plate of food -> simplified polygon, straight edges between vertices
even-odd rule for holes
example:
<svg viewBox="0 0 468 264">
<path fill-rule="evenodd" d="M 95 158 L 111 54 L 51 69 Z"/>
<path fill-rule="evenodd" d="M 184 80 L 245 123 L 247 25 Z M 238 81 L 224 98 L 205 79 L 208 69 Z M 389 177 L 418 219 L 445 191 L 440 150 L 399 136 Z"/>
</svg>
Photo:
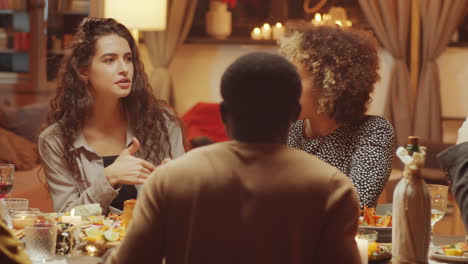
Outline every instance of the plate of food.
<svg viewBox="0 0 468 264">
<path fill-rule="evenodd" d="M 392 245 L 391 243 L 370 242 L 368 248 L 368 256 L 369 262 L 379 262 L 386 261 L 391 259 Z"/>
<path fill-rule="evenodd" d="M 377 242 L 386 243 L 390 243 L 392 239 L 391 240 L 392 234 L 392 216 L 391 212 L 387 211 L 383 214 L 377 214 L 375 208 L 364 207 L 363 214 L 359 220 L 359 229 L 367 229 L 374 230 L 378 232 Z"/>
<path fill-rule="evenodd" d="M 438 246 L 435 249 L 431 255 L 434 259 L 445 261 L 457 262 L 460 263 L 468 263 L 468 247 L 467 243 L 463 242 L 459 242 L 457 243 L 448 245 Z"/>
</svg>

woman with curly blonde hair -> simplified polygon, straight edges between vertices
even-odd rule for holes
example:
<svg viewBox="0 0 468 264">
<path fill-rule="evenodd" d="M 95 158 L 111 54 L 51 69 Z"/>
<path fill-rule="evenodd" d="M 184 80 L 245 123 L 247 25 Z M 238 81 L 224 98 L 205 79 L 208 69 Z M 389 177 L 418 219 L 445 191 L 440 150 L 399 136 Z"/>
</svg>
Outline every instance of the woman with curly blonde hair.
<svg viewBox="0 0 468 264">
<path fill-rule="evenodd" d="M 282 40 L 280 50 L 282 54 L 295 64 L 302 78 L 303 92 L 301 97 L 302 111 L 298 121 L 291 126 L 288 145 L 305 151 L 314 155 L 337 168 L 350 177 L 356 188 L 362 206 L 374 207 L 387 181 L 391 171 L 392 154 L 395 142 L 395 137 L 393 128 L 387 120 L 379 117 L 366 115 L 367 107 L 375 84 L 379 78 L 378 72 L 379 64 L 375 39 L 368 33 L 355 30 L 344 30 L 337 27 L 316 27 L 309 25 L 299 25 L 289 29 L 286 37 Z"/>
<path fill-rule="evenodd" d="M 48 120 L 49 126 L 41 134 L 39 140 L 39 150 L 49 189 L 56 212 L 65 212 L 77 205 L 93 203 L 98 203 L 105 212 L 111 206 L 122 209 L 124 200 L 136 198 L 138 190 L 155 167 L 168 157 L 174 158 L 183 154 L 182 136 L 178 121 L 167 109 L 164 103 L 154 97 L 143 68 L 135 42 L 127 28 L 113 19 L 93 18 L 84 18 L 66 51 L 59 76 L 56 96 L 51 102 L 51 110 Z"/>
</svg>

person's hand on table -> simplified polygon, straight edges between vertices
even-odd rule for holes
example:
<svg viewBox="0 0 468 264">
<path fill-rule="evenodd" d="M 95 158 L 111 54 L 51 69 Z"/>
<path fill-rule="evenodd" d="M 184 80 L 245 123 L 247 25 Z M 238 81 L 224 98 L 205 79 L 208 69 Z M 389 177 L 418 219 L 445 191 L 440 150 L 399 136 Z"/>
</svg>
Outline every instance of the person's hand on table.
<svg viewBox="0 0 468 264">
<path fill-rule="evenodd" d="M 468 142 L 468 116 L 462 125 L 459 129 L 458 131 L 458 135 L 457 142 L 455 143 L 459 144 L 464 142 Z"/>
<path fill-rule="evenodd" d="M 114 162 L 110 165 L 104 169 L 104 174 L 108 180 L 110 184 L 114 187 L 119 184 L 136 185 L 143 184 L 147 178 L 151 173 L 154 169 L 154 165 L 142 159 L 133 156 L 137 151 L 140 147 L 139 141 L 135 138 L 133 138 L 132 144 L 127 148 L 122 151 Z"/>
</svg>

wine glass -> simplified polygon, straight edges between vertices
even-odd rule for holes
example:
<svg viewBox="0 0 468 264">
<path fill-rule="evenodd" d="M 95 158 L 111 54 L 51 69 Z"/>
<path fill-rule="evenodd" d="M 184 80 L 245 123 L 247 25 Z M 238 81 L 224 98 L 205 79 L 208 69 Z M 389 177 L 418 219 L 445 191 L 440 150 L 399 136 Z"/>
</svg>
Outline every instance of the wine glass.
<svg viewBox="0 0 468 264">
<path fill-rule="evenodd" d="M 14 165 L 10 164 L 0 164 L 0 199 L 4 197 L 8 194 L 9 194 L 12 189 L 14 181 L 14 173 L 15 169 Z"/>
<path fill-rule="evenodd" d="M 448 186 L 443 185 L 429 184 L 427 184 L 430 196 L 431 202 L 431 243 L 432 245 L 433 229 L 434 225 L 443 218 L 444 215 L 447 207 L 448 191 Z"/>
</svg>

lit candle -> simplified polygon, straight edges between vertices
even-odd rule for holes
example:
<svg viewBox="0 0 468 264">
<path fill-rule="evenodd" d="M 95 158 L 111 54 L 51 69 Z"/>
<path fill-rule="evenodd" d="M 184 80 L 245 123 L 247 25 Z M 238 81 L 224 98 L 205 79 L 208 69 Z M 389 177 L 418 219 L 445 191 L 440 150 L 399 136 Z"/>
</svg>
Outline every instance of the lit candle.
<svg viewBox="0 0 468 264">
<path fill-rule="evenodd" d="M 277 40 L 283 37 L 284 35 L 284 28 L 282 24 L 283 23 L 277 22 L 275 26 L 273 28 L 272 34 L 272 38 L 275 40 Z"/>
<path fill-rule="evenodd" d="M 320 13 L 316 13 L 313 20 L 312 19 L 312 23 L 314 26 L 318 26 L 322 24 L 322 17 Z"/>
<path fill-rule="evenodd" d="M 266 23 L 262 26 L 261 31 L 262 35 L 262 39 L 266 40 L 270 40 L 271 38 L 271 30 L 272 32 L 270 25 L 267 23 Z"/>
<path fill-rule="evenodd" d="M 70 224 L 77 225 L 81 224 L 82 217 L 80 216 L 76 216 L 75 217 L 74 212 L 76 210 L 72 209 L 69 216 L 65 215 L 61 217 L 61 221 L 64 223 L 68 223 Z"/>
<path fill-rule="evenodd" d="M 356 237 L 355 239 L 356 241 L 360 256 L 362 264 L 367 264 L 368 262 L 368 241 L 365 239 L 360 239 Z"/>
<path fill-rule="evenodd" d="M 261 32 L 260 28 L 256 27 L 256 29 L 255 27 L 251 33 L 251 38 L 254 40 L 261 40 L 262 38 Z"/>
<path fill-rule="evenodd" d="M 343 27 L 343 24 L 341 20 L 336 20 L 335 23 L 337 25 L 340 27 Z"/>
<path fill-rule="evenodd" d="M 21 214 L 23 213 L 19 213 L 15 215 L 14 215 L 11 220 L 12 220 L 12 225 L 15 230 L 23 229 L 27 226 L 35 225 L 34 224 L 34 223 L 37 217 L 37 214 L 27 213 Z"/>
</svg>

